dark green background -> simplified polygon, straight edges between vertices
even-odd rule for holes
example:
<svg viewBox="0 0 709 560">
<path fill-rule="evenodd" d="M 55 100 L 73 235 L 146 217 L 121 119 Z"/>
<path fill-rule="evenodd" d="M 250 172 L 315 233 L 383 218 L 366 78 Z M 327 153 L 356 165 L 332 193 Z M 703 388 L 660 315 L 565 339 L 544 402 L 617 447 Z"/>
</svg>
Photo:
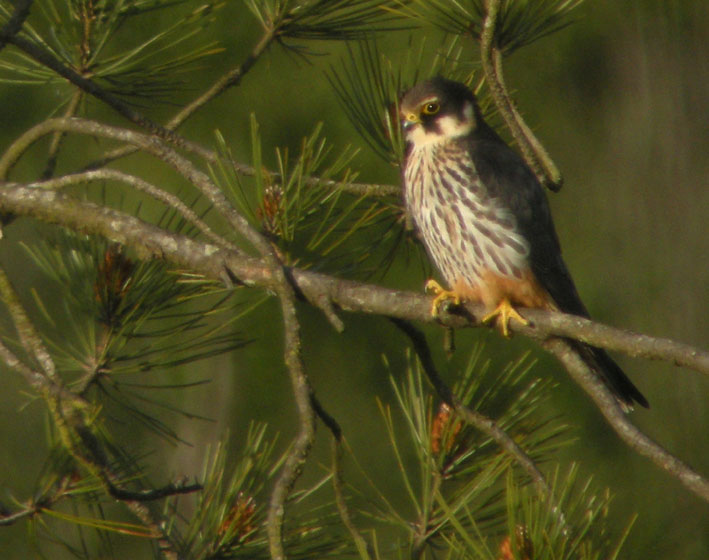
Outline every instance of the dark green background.
<svg viewBox="0 0 709 560">
<path fill-rule="evenodd" d="M 567 262 L 592 316 L 606 323 L 707 348 L 709 325 L 709 3 L 703 0 L 589 0 L 576 11 L 572 26 L 519 51 L 507 61 L 506 76 L 521 109 L 567 179 L 562 192 L 549 196 Z M 610 522 L 619 535 L 634 513 L 639 515 L 621 558 L 704 560 L 709 557 L 709 507 L 660 470 L 622 445 L 586 398 L 553 360 L 521 338 L 506 343 L 485 329 L 458 334 L 458 355 L 449 369 L 451 380 L 474 340 L 487 340 L 487 356 L 499 367 L 531 347 L 539 360 L 533 373 L 559 380 L 551 402 L 573 427 L 577 440 L 558 458 L 561 463 L 580 461 L 582 472 L 615 493 Z M 286 145 L 295 148 L 319 119 L 325 122 L 324 133 L 336 147 L 349 143 L 364 146 L 356 161 L 363 181 L 396 183 L 397 171 L 371 153 L 347 121 L 322 71 L 342 56 L 341 44 L 308 44 L 322 55 L 305 61 L 274 46 L 236 89 L 226 92 L 180 130 L 188 138 L 213 147 L 215 128 L 220 130 L 243 162 L 249 159 L 249 113 L 256 112 L 265 146 Z M 166 460 L 170 466 L 162 475 L 199 473 L 207 445 L 231 430 L 237 443 L 249 418 L 269 422 L 285 442 L 292 435 L 295 414 L 278 348 L 280 339 L 278 307 L 271 301 L 245 321 L 240 329 L 258 342 L 232 356 L 198 364 L 187 371 L 169 372 L 170 380 L 212 376 L 212 384 L 171 397 L 216 420 L 214 424 L 170 418 L 180 435 L 194 444 L 175 448 L 158 444 L 130 426 L 117 427 L 118 434 L 135 449 L 160 449 L 149 459 L 158 474 Z M 403 365 L 403 337 L 382 318 L 345 315 L 346 332 L 336 335 L 317 310 L 301 307 L 306 365 L 319 397 L 342 425 L 350 444 L 376 480 L 386 485 L 394 469 L 380 425 L 375 398 L 388 402 L 393 399 L 382 355 L 387 355 L 395 374 Z M 653 408 L 632 414 L 638 426 L 704 474 L 709 474 L 709 383 L 703 375 L 660 363 L 619 357 L 619 361 L 648 398 Z M 37 403 L 24 407 L 23 384 L 16 374 L 0 366 L 4 390 L 0 392 L 0 501 L 29 496 L 46 451 L 42 414 Z M 178 94 L 176 101 L 187 100 L 246 55 L 258 37 L 259 27 L 240 2 L 228 2 L 213 31 L 227 47 L 226 53 L 209 60 L 208 67 L 189 76 L 189 90 Z M 4 148 L 22 131 L 48 115 L 57 99 L 45 87 L 0 85 L 0 147 Z M 27 286 L 40 281 L 17 244 L 34 238 L 35 224 L 20 219 L 5 230 L 0 247 L 0 258 L 28 299 Z M 0 529 L 0 557 L 23 558 L 29 551 L 23 525 Z M 419 290 L 425 277 L 418 265 L 401 263 L 383 281 L 386 285 Z M 124 165 L 156 180 L 164 176 L 146 158 L 134 158 Z M 34 177 L 42 154 L 24 159 L 15 177 Z M 87 158 L 77 150 L 60 158 L 60 171 L 73 169 Z M 174 109 L 165 105 L 145 110 L 158 121 L 172 114 Z M 321 430 L 314 453 L 326 462 L 327 439 Z M 405 43 L 406 33 L 385 40 L 392 51 Z M 313 463 L 306 472 L 306 481 L 322 473 Z M 105 119 L 108 112 L 95 107 L 89 114 Z"/>
</svg>

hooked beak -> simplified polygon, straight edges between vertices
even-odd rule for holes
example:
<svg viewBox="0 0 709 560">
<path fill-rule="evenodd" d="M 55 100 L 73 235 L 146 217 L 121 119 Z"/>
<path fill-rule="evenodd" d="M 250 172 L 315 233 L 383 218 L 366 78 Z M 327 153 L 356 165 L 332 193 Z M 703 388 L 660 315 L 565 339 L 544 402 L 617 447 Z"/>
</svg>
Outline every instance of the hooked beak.
<svg viewBox="0 0 709 560">
<path fill-rule="evenodd" d="M 404 132 L 406 132 L 412 128 L 417 124 L 422 123 L 419 117 L 413 113 L 410 113 L 403 116 L 401 125 Z"/>
</svg>

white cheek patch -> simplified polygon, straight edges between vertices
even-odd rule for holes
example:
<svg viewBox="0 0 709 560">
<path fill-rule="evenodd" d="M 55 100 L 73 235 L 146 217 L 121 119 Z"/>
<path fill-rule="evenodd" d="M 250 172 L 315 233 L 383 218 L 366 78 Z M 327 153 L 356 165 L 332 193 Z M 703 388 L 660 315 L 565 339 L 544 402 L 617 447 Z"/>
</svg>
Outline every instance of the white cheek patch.
<svg viewBox="0 0 709 560">
<path fill-rule="evenodd" d="M 439 133 L 435 131 L 431 132 L 427 132 L 421 124 L 418 124 L 407 132 L 406 138 L 416 147 L 420 147 L 438 144 L 446 139 Z"/>
<path fill-rule="evenodd" d="M 440 130 L 443 135 L 448 138 L 469 134 L 473 128 L 474 123 L 473 112 L 473 107 L 471 103 L 467 102 L 463 109 L 463 115 L 462 119 L 452 116 L 441 117 L 438 121 Z"/>
</svg>

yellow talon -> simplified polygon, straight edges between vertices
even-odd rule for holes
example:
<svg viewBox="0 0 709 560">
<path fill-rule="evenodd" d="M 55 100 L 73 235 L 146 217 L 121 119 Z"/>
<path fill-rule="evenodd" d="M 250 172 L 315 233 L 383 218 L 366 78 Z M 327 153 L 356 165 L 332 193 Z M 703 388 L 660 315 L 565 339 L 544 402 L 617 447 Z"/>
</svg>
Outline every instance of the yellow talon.
<svg viewBox="0 0 709 560">
<path fill-rule="evenodd" d="M 435 297 L 432 303 L 431 315 L 436 318 L 439 314 L 439 309 L 442 303 L 446 301 L 451 301 L 456 305 L 460 305 L 460 296 L 453 291 L 445 290 L 439 283 L 432 279 L 429 279 L 425 286 L 426 293 L 431 293 L 435 295 Z"/>
<path fill-rule="evenodd" d="M 525 326 L 529 325 L 529 321 L 520 315 L 512 306 L 507 298 L 504 298 L 499 304 L 496 309 L 484 316 L 481 320 L 481 322 L 486 323 L 495 318 L 499 318 L 498 323 L 501 327 L 501 331 L 504 337 L 508 337 L 510 336 L 508 327 L 509 321 L 513 319 Z"/>
</svg>

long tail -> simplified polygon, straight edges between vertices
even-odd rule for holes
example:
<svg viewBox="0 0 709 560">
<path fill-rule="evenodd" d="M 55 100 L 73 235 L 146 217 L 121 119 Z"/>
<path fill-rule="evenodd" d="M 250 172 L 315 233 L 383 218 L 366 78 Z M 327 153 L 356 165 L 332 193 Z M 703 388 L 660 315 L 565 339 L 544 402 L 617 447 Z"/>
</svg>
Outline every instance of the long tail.
<svg viewBox="0 0 709 560">
<path fill-rule="evenodd" d="M 648 401 L 617 364 L 604 350 L 576 341 L 570 341 L 572 345 L 579 353 L 585 363 L 595 371 L 599 375 L 606 385 L 615 395 L 623 408 L 631 411 L 635 403 L 649 409 Z"/>
</svg>

